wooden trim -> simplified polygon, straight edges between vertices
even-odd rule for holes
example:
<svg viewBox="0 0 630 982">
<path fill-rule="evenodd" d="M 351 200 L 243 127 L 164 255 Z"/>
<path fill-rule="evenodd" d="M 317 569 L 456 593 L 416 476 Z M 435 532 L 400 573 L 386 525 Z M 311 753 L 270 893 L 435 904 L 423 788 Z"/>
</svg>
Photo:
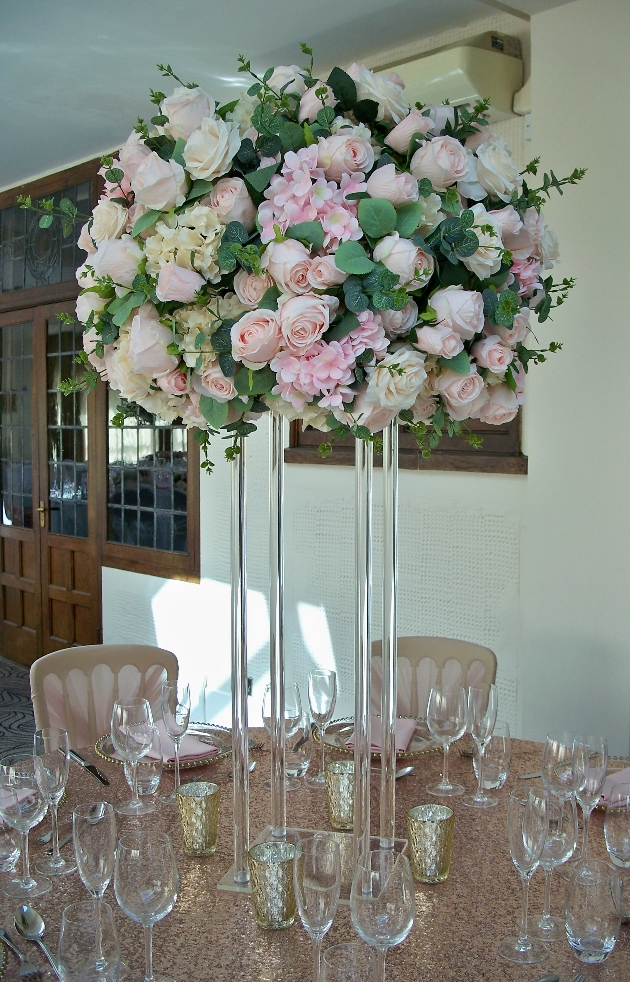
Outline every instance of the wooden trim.
<svg viewBox="0 0 630 982">
<path fill-rule="evenodd" d="M 13 291 L 5 293 L 0 293 L 0 312 L 24 309 L 50 303 L 75 301 L 81 289 L 75 280 L 68 280 L 61 283 Z"/>
<path fill-rule="evenodd" d="M 48 196 L 78 184 L 91 180 L 96 181 L 97 173 L 101 166 L 99 157 L 64 170 L 6 190 L 0 193 L 0 210 L 17 205 L 17 196 L 30 194 L 32 198 Z M 97 202 L 100 190 L 93 197 L 93 204 Z"/>
</svg>

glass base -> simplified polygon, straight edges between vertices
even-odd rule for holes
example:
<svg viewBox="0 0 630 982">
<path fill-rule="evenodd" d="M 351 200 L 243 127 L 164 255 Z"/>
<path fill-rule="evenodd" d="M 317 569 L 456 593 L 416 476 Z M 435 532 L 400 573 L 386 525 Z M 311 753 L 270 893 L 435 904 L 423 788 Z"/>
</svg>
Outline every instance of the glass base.
<svg viewBox="0 0 630 982">
<path fill-rule="evenodd" d="M 151 813 L 155 811 L 156 807 L 153 802 L 143 801 L 139 801 L 136 805 L 132 800 L 121 805 L 116 805 L 115 808 L 116 813 L 123 816 L 134 817 Z"/>
<path fill-rule="evenodd" d="M 159 796 L 159 800 L 163 803 L 170 806 L 176 806 L 177 800 L 175 792 L 171 792 L 171 793 Z"/>
<path fill-rule="evenodd" d="M 532 923 L 528 921 L 528 933 L 530 937 L 546 942 L 562 941 L 566 940 L 566 931 L 563 919 L 551 916 L 549 918 L 543 919 L 542 917 Z"/>
<path fill-rule="evenodd" d="M 498 945 L 498 953 L 503 959 L 517 964 L 526 965 L 535 964 L 542 961 L 548 957 L 549 951 L 545 944 L 537 940 L 529 940 L 527 944 L 523 947 L 520 943 L 518 938 L 507 938 Z"/>
<path fill-rule="evenodd" d="M 3 882 L 1 889 L 4 895 L 11 898 L 28 900 L 30 898 L 40 896 L 50 891 L 52 884 L 51 880 L 44 876 L 40 876 L 37 880 L 31 877 L 31 881 L 28 887 L 24 886 L 21 878 L 13 878 L 7 881 Z"/>
<path fill-rule="evenodd" d="M 462 803 L 467 806 L 473 808 L 488 808 L 496 806 L 498 803 L 498 799 L 487 795 L 473 795 L 469 794 L 464 796 L 462 799 Z"/>
<path fill-rule="evenodd" d="M 325 789 L 326 785 L 325 777 L 324 773 L 318 774 L 308 778 L 306 778 L 304 782 L 306 786 L 316 789 Z"/>
<path fill-rule="evenodd" d="M 287 777 L 285 780 L 285 791 L 291 791 L 299 789 L 301 786 L 300 782 L 296 779 Z M 263 782 L 263 787 L 268 790 L 271 790 L 272 786 L 272 783 L 270 779 Z"/>
<path fill-rule="evenodd" d="M 465 790 L 463 786 L 456 784 L 449 784 L 443 785 L 439 783 L 434 785 L 426 786 L 425 790 L 432 795 L 440 797 L 445 796 L 459 796 L 464 794 Z"/>
<path fill-rule="evenodd" d="M 175 982 L 171 977 L 167 977 L 157 973 L 153 973 L 151 982 Z M 146 982 L 146 974 L 141 977 L 136 977 L 130 980 L 130 982 Z"/>
<path fill-rule="evenodd" d="M 37 872 L 49 875 L 63 875 L 75 872 L 77 868 L 76 862 L 73 860 L 66 861 L 63 857 L 60 862 L 54 863 L 52 857 L 48 858 L 43 858 L 37 861 L 35 865 Z"/>
<path fill-rule="evenodd" d="M 560 874 L 562 878 L 566 881 L 570 881 L 574 870 L 577 864 L 582 861 L 580 858 L 564 863 L 560 868 Z"/>
</svg>

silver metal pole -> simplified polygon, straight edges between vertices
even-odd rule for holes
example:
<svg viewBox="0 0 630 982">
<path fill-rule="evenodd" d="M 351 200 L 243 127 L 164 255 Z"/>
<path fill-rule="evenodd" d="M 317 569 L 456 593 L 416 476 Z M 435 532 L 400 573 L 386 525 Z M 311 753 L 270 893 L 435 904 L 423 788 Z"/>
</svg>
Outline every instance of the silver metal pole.
<svg viewBox="0 0 630 982">
<path fill-rule="evenodd" d="M 246 481 L 245 438 L 239 438 L 240 452 L 232 465 L 231 492 L 231 652 L 233 773 L 234 875 L 235 883 L 245 883 L 249 881 L 248 859 L 249 841 L 249 792 L 248 747 L 247 664 L 247 587 L 246 564 Z"/>
<path fill-rule="evenodd" d="M 397 695 L 397 631 L 396 627 L 397 575 L 398 475 L 398 427 L 393 421 L 383 432 L 383 479 L 384 483 L 383 538 L 383 587 L 382 684 L 381 707 L 382 741 L 380 805 L 380 839 L 382 848 L 393 848 L 395 835 L 395 771 L 396 767 L 395 734 Z"/>
<path fill-rule="evenodd" d="M 271 825 L 273 837 L 281 838 L 286 837 L 285 736 L 284 707 L 285 703 L 284 664 L 283 607 L 284 555 L 283 546 L 284 439 L 284 417 L 272 412 L 270 428 L 270 672 L 271 698 L 271 764 L 272 768 Z"/>
<path fill-rule="evenodd" d="M 372 497 L 373 445 L 361 439 L 355 439 L 355 484 L 356 492 L 355 515 L 356 596 L 355 645 L 355 663 L 354 667 L 355 691 L 354 766 L 355 770 L 354 817 L 354 858 L 370 850 L 370 762 L 371 648 L 372 572 L 371 568 L 372 536 Z"/>
</svg>

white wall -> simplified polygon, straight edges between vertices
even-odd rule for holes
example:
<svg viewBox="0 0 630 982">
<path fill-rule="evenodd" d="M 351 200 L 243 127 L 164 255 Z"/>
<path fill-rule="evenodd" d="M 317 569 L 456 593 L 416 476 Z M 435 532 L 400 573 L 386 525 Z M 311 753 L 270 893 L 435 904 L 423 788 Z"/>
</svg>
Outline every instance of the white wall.
<svg viewBox="0 0 630 982">
<path fill-rule="evenodd" d="M 525 451 L 529 456 L 529 476 L 401 472 L 399 632 L 452 635 L 490 645 L 498 654 L 501 713 L 519 734 L 540 739 L 551 726 L 579 726 L 609 735 L 612 752 L 627 753 L 630 722 L 626 665 L 629 630 L 627 610 L 628 523 L 624 483 L 628 472 L 626 366 L 621 343 L 626 325 L 629 206 L 623 165 L 630 155 L 622 119 L 628 102 L 625 43 L 630 10 L 623 0 L 578 1 L 532 19 L 533 143 L 523 144 L 521 121 L 507 122 L 517 158 L 538 156 L 560 176 L 577 165 L 589 166 L 588 179 L 547 208 L 562 245 L 562 273 L 579 278 L 573 297 L 539 338 L 564 340 L 564 352 L 530 374 L 525 421 Z M 352 711 L 353 584 L 353 471 L 348 467 L 287 466 L 286 652 L 289 669 L 301 686 L 314 662 L 337 667 L 340 678 L 339 716 Z M 198 690 L 207 677 L 207 718 L 229 720 L 229 471 L 216 452 L 215 476 L 202 479 L 202 581 L 199 586 L 103 569 L 104 641 L 147 640 L 174 649 Z M 251 672 L 256 681 L 250 714 L 257 719 L 268 665 L 266 425 L 248 443 Z M 474 27 L 523 33 L 523 22 L 501 16 Z"/>
</svg>

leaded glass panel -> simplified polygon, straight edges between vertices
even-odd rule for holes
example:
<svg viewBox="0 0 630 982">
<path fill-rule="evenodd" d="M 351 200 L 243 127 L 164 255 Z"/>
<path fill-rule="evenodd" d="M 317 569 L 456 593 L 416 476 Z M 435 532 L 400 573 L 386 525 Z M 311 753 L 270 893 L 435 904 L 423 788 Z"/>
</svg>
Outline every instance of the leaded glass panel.
<svg viewBox="0 0 630 982">
<path fill-rule="evenodd" d="M 26 322 L 0 327 L 0 355 L 1 377 L 0 382 L 1 468 L 2 524 L 27 528 L 33 528 L 32 481 L 32 323 Z"/>
</svg>

